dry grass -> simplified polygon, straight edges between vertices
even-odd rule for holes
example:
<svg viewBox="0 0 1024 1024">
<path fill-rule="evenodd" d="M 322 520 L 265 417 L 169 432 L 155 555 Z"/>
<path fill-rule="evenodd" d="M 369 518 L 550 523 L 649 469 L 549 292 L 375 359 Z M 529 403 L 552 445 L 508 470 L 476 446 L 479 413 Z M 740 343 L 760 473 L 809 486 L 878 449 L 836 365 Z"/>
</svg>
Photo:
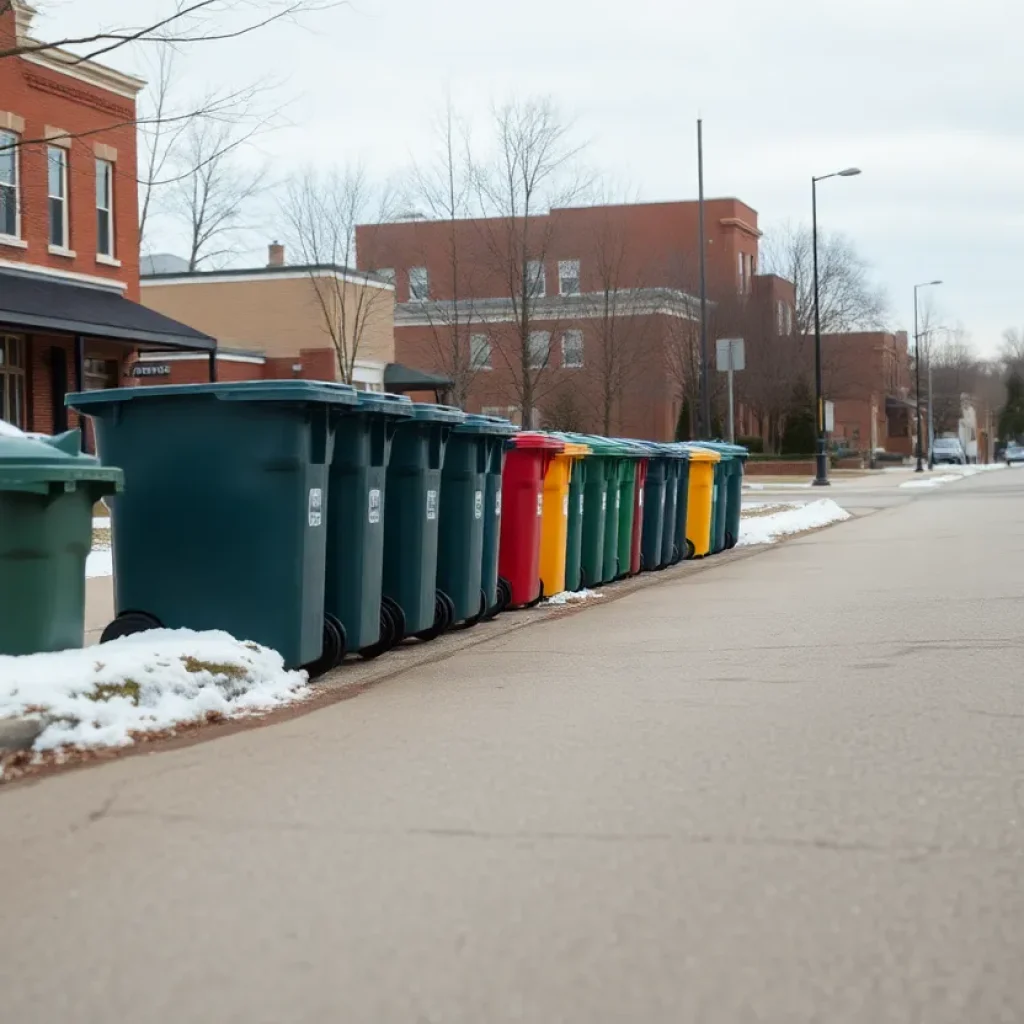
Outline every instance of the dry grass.
<svg viewBox="0 0 1024 1024">
<path fill-rule="evenodd" d="M 757 518 L 768 516 L 787 509 L 792 506 L 785 504 L 765 504 L 767 505 L 750 508 L 743 508 L 741 511 L 741 519 Z"/>
</svg>

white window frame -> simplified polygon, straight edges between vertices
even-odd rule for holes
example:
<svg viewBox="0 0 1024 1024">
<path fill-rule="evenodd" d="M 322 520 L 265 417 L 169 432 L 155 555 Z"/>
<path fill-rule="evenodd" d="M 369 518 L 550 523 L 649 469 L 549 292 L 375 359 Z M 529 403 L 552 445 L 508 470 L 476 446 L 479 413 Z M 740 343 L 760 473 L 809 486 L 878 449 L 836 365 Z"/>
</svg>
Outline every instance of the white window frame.
<svg viewBox="0 0 1024 1024">
<path fill-rule="evenodd" d="M 547 331 L 530 331 L 528 342 L 529 347 L 528 356 L 528 368 L 532 370 L 540 370 L 546 368 L 550 363 L 551 332 Z M 535 344 L 544 344 L 544 360 L 538 364 L 535 358 Z"/>
<path fill-rule="evenodd" d="M 564 369 L 582 369 L 584 366 L 584 331 L 577 329 L 563 331 L 561 342 L 562 350 L 562 364 Z M 570 339 L 578 345 L 578 361 L 569 362 L 569 349 L 566 342 Z"/>
<path fill-rule="evenodd" d="M 409 297 L 409 302 L 426 302 L 429 298 L 429 272 L 427 267 L 423 266 L 410 267 L 408 271 Z M 414 280 L 420 276 L 422 273 L 423 295 L 418 295 L 414 286 Z"/>
<path fill-rule="evenodd" d="M 26 404 L 27 400 L 27 378 L 26 371 L 28 359 L 28 346 L 25 336 L 2 333 L 0 337 L 5 346 L 5 354 L 0 365 L 0 385 L 5 407 L 11 403 L 11 399 L 16 396 L 17 414 L 14 419 L 4 421 L 24 430 L 27 426 Z M 15 351 L 19 354 L 16 360 L 10 358 L 10 353 Z"/>
<path fill-rule="evenodd" d="M 115 165 L 112 161 L 97 158 L 95 162 L 97 191 L 96 197 L 97 219 L 96 255 L 101 257 L 105 257 L 111 260 L 115 259 L 114 182 Z M 108 193 L 106 197 L 106 207 L 101 206 L 99 188 L 101 173 L 104 168 L 107 172 Z M 100 217 L 105 214 L 107 219 L 107 226 L 108 246 L 106 250 L 100 248 L 101 233 L 100 228 Z"/>
<path fill-rule="evenodd" d="M 793 306 L 787 302 L 784 304 L 785 318 L 785 334 L 790 336 L 793 332 Z"/>
<path fill-rule="evenodd" d="M 388 267 L 382 267 L 375 272 L 376 276 L 393 286 L 396 284 L 396 272 L 394 268 Z"/>
<path fill-rule="evenodd" d="M 739 290 L 740 294 L 746 294 L 746 253 L 740 252 L 738 256 Z"/>
<path fill-rule="evenodd" d="M 546 297 L 546 273 L 543 261 L 535 260 L 527 260 L 527 297 L 535 299 L 541 299 Z"/>
<path fill-rule="evenodd" d="M 777 300 L 776 313 L 776 324 L 777 332 L 780 336 L 785 334 L 785 302 L 782 300 Z"/>
<path fill-rule="evenodd" d="M 10 233 L 0 230 L 0 239 L 21 241 L 20 166 L 20 151 L 19 144 L 20 136 L 15 132 L 4 129 L 0 131 L 0 145 L 11 147 L 9 151 L 12 157 L 13 181 L 0 183 L 0 188 L 9 189 L 13 192 L 14 206 L 14 232 Z"/>
<path fill-rule="evenodd" d="M 487 333 L 471 333 L 470 338 L 470 367 L 472 371 L 482 370 L 489 371 L 493 369 L 493 357 L 491 341 Z M 485 355 L 484 359 L 479 358 L 481 354 Z"/>
<path fill-rule="evenodd" d="M 47 192 L 48 236 L 49 249 L 61 252 L 66 252 L 70 250 L 70 229 L 68 183 L 69 179 L 68 152 L 62 147 L 52 145 L 47 147 Z M 61 225 L 62 237 L 60 244 L 53 241 L 52 203 L 58 200 L 61 204 L 62 221 Z M 61 172 L 61 196 L 52 194 L 50 186 L 50 171 L 51 163 L 57 156 Z"/>
<path fill-rule="evenodd" d="M 580 259 L 560 260 L 558 264 L 559 278 L 559 294 L 564 297 L 578 296 L 581 294 Z M 570 290 L 566 286 L 566 281 L 575 281 L 575 288 Z"/>
</svg>

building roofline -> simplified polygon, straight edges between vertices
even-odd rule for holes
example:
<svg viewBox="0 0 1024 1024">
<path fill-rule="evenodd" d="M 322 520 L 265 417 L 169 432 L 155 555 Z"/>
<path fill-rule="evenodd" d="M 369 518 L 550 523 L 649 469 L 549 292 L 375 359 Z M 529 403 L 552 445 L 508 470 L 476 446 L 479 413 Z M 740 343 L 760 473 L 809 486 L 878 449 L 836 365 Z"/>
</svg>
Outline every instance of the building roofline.
<svg viewBox="0 0 1024 1024">
<path fill-rule="evenodd" d="M 312 264 L 235 268 L 212 271 L 170 272 L 140 275 L 140 286 L 147 287 L 155 285 L 210 284 L 238 282 L 271 278 L 286 279 L 298 279 L 313 276 L 335 276 L 346 282 L 366 285 L 387 290 L 394 290 L 394 285 L 375 274 L 335 264 L 318 264 Z"/>
<path fill-rule="evenodd" d="M 633 202 L 611 203 L 605 203 L 593 205 L 576 205 L 553 207 L 551 212 L 571 211 L 575 212 L 580 211 L 608 209 L 626 209 L 640 207 L 696 205 L 700 202 L 698 198 L 686 199 L 644 200 Z M 755 213 L 759 212 L 748 203 L 736 196 L 705 197 L 705 204 L 728 202 L 737 203 Z"/>
</svg>

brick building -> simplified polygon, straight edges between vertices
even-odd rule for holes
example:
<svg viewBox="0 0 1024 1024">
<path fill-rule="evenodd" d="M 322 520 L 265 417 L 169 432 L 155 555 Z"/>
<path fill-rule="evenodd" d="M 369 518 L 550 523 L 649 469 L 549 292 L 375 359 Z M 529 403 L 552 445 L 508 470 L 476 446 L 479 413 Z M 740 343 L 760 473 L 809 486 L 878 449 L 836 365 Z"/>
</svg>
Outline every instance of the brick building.
<svg viewBox="0 0 1024 1024">
<path fill-rule="evenodd" d="M 37 49 L 30 32 L 34 9 L 18 0 L 0 16 L 0 50 L 29 49 L 0 59 L 0 417 L 25 429 L 54 433 L 76 424 L 76 415 L 63 407 L 67 391 L 118 385 L 136 349 L 199 350 L 207 354 L 215 348 L 214 339 L 138 305 L 139 240 L 138 235 L 135 106 L 142 81 L 55 48 Z"/>
<path fill-rule="evenodd" d="M 695 394 L 699 328 L 698 203 L 678 202 L 562 209 L 524 220 L 405 221 L 357 228 L 358 266 L 395 282 L 395 348 L 398 361 L 447 376 L 455 382 L 454 393 L 468 410 L 501 412 L 518 418 L 529 373 L 537 424 L 660 439 L 672 438 L 684 396 Z M 735 198 L 706 201 L 708 295 L 712 305 L 710 339 L 750 323 L 792 325 L 793 287 L 777 279 L 758 276 L 758 213 Z M 779 319 L 775 305 L 790 310 Z"/>
<path fill-rule="evenodd" d="M 913 399 L 907 333 L 867 332 L 822 335 L 822 375 L 824 396 L 834 402 L 835 429 L 832 440 L 856 451 L 869 452 L 881 447 L 890 452 L 911 456 L 916 443 L 916 407 Z"/>
</svg>

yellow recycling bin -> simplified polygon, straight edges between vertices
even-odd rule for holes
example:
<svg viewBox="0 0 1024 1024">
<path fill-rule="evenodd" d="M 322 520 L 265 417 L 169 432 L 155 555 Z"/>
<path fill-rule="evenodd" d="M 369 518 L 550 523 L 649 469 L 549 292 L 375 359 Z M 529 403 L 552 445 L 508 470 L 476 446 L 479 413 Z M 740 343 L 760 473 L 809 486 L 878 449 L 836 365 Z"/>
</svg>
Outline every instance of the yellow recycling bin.
<svg viewBox="0 0 1024 1024">
<path fill-rule="evenodd" d="M 687 506 L 686 536 L 691 557 L 705 557 L 711 550 L 715 480 L 715 466 L 721 459 L 719 452 L 687 445 L 690 461 Z"/>
<path fill-rule="evenodd" d="M 545 476 L 544 485 L 540 558 L 540 573 L 544 595 L 549 596 L 563 592 L 566 588 L 566 562 L 570 520 L 570 511 L 577 515 L 578 509 L 570 509 L 570 486 L 575 466 L 592 450 L 587 445 L 566 440 L 564 450 L 553 457 Z M 566 435 L 557 435 L 561 441 Z"/>
</svg>

